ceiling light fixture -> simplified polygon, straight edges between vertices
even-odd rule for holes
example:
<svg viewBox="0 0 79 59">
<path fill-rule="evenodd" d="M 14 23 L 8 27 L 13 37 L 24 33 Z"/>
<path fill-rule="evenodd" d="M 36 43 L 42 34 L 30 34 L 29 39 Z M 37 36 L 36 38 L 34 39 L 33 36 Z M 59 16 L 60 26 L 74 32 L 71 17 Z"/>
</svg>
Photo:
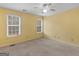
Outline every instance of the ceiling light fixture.
<svg viewBox="0 0 79 59">
<path fill-rule="evenodd" d="M 47 13 L 47 10 L 45 9 L 44 8 L 43 13 Z"/>
</svg>

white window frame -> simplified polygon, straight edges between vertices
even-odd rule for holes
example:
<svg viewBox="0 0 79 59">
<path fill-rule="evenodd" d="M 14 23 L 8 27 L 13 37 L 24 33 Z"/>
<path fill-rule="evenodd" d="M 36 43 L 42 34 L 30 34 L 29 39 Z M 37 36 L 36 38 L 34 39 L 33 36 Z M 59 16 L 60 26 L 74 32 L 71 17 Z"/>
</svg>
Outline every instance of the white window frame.
<svg viewBox="0 0 79 59">
<path fill-rule="evenodd" d="M 7 37 L 15 37 L 21 35 L 21 17 L 16 15 L 14 15 L 10 14 L 6 16 L 7 18 Z M 19 34 L 17 35 L 18 34 L 14 35 L 9 35 L 9 31 L 8 33 L 9 29 L 8 27 L 11 26 L 18 26 L 16 25 L 9 25 L 8 22 L 8 17 L 11 16 L 13 17 L 14 16 L 19 18 L 19 26 L 18 24 L 19 28 Z"/>
<path fill-rule="evenodd" d="M 43 21 L 41 17 L 37 19 L 36 22 L 36 32 L 38 33 L 42 33 L 43 31 Z M 39 32 L 37 32 L 37 21 L 41 21 L 41 26 L 40 24 L 41 28 L 41 31 Z"/>
</svg>

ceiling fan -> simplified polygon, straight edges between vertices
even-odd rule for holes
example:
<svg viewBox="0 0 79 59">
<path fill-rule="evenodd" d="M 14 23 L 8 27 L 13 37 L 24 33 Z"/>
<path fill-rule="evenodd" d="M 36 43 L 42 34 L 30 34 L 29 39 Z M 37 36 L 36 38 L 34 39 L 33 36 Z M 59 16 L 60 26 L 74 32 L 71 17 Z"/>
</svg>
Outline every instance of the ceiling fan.
<svg viewBox="0 0 79 59">
<path fill-rule="evenodd" d="M 51 7 L 53 6 L 52 3 L 46 3 L 42 5 L 43 9 L 43 13 L 46 13 L 48 11 L 55 11 L 55 9 Z"/>
<path fill-rule="evenodd" d="M 42 10 L 43 15 L 44 14 L 48 12 L 49 11 L 55 11 L 55 9 L 51 7 L 54 5 L 51 3 L 42 3 L 44 4 L 40 4 L 40 6 L 37 6 L 33 8 Z"/>
</svg>

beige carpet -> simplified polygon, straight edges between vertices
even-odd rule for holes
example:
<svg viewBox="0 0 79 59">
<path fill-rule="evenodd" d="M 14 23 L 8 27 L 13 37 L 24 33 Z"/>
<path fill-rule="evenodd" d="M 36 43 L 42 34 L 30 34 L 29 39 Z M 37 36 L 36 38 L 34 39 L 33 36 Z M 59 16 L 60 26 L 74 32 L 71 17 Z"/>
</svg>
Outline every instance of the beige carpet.
<svg viewBox="0 0 79 59">
<path fill-rule="evenodd" d="M 22 43 L 18 44 L 14 45 L 16 46 L 8 47 L 0 48 L 0 53 L 6 53 L 10 55 L 11 56 L 79 56 L 79 48 L 74 46 L 67 45 L 54 40 L 48 39 L 36 39 L 38 40 L 34 40 Z"/>
</svg>

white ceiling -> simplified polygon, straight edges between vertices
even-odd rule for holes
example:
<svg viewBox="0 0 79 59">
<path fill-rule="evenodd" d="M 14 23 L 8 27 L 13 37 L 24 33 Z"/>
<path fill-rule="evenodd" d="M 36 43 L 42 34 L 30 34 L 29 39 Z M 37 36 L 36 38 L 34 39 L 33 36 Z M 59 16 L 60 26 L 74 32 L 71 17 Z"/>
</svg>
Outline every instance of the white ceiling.
<svg viewBox="0 0 79 59">
<path fill-rule="evenodd" d="M 77 3 L 52 3 L 52 6 L 49 8 L 54 9 L 56 10 L 54 11 L 48 11 L 48 12 L 44 14 L 43 12 L 42 14 L 43 8 L 43 3 L 0 3 L 0 7 L 5 8 L 16 10 L 21 12 L 33 14 L 33 15 L 46 16 L 56 14 L 56 13 L 64 11 L 72 8 L 79 7 L 79 4 Z M 25 10 L 27 11 L 22 11 Z"/>
</svg>

